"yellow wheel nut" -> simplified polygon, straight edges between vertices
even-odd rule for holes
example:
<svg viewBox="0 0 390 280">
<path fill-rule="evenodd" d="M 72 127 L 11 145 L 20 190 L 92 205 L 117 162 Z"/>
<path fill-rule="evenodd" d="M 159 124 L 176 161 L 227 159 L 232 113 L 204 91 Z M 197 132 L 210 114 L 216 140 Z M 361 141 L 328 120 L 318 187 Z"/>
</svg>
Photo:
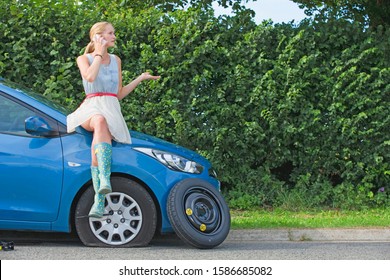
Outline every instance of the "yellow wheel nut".
<svg viewBox="0 0 390 280">
<path fill-rule="evenodd" d="M 200 229 L 203 233 L 205 231 L 207 227 L 206 226 L 205 224 L 201 224 L 200 227 Z"/>
<path fill-rule="evenodd" d="M 186 210 L 186 214 L 189 216 L 193 214 L 193 212 L 191 208 L 187 208 Z"/>
</svg>

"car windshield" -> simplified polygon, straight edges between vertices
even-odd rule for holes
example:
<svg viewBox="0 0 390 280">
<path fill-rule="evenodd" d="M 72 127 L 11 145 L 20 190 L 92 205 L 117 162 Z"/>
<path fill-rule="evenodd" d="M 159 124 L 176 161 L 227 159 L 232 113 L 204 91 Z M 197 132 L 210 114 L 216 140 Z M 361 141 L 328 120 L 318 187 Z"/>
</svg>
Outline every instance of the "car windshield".
<svg viewBox="0 0 390 280">
<path fill-rule="evenodd" d="M 42 95 L 32 91 L 32 90 L 22 85 L 6 80 L 0 78 L 1 83 L 3 84 L 27 95 L 50 107 L 51 107 L 67 116 L 70 112 L 68 109 L 59 103 L 49 99 Z"/>
</svg>

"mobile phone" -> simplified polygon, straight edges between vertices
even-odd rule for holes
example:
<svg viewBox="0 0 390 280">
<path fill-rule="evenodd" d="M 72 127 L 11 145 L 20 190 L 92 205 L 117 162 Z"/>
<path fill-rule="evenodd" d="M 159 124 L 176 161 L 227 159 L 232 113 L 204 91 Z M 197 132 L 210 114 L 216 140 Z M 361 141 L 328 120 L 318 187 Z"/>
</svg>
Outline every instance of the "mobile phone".
<svg viewBox="0 0 390 280">
<path fill-rule="evenodd" d="M 95 34 L 93 38 L 94 43 L 96 41 L 98 41 L 99 37 L 102 37 L 100 35 L 96 34 Z M 101 43 L 103 44 L 107 42 L 105 39 L 102 39 Z"/>
</svg>

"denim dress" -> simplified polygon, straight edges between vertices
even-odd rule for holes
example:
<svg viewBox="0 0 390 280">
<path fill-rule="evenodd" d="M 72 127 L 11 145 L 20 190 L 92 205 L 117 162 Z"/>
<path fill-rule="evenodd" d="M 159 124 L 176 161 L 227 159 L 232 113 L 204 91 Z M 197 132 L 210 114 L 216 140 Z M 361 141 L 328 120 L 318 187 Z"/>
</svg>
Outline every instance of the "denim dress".
<svg viewBox="0 0 390 280">
<path fill-rule="evenodd" d="M 74 129 L 88 120 L 94 115 L 99 114 L 104 116 L 108 125 L 109 130 L 112 136 L 113 140 L 123 143 L 130 144 L 131 142 L 130 134 L 127 126 L 122 114 L 118 98 L 115 96 L 111 96 L 118 93 L 119 81 L 118 64 L 115 55 L 110 54 L 110 64 L 101 64 L 96 78 L 93 82 L 89 82 L 83 79 L 84 90 L 86 95 L 93 94 L 103 94 L 102 96 L 97 96 L 86 98 L 80 106 L 72 113 L 67 116 L 67 131 L 70 133 L 76 130 Z M 94 57 L 90 54 L 86 54 L 91 65 L 92 64 Z M 106 93 L 112 94 L 110 96 L 104 95 L 105 94 Z"/>
</svg>

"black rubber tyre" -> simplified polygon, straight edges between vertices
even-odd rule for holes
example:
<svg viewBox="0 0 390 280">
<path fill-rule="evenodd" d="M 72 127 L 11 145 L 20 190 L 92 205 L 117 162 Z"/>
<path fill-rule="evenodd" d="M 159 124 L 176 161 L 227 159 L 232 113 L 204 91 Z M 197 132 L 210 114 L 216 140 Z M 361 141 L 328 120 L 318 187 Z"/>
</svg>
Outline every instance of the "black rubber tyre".
<svg viewBox="0 0 390 280">
<path fill-rule="evenodd" d="M 124 247 L 147 246 L 153 237 L 156 229 L 157 219 L 157 211 L 153 200 L 147 191 L 141 185 L 136 182 L 126 178 L 114 177 L 111 182 L 113 192 L 106 195 L 104 216 L 100 219 L 87 217 L 92 206 L 94 197 L 94 191 L 91 185 L 82 195 L 76 206 L 75 217 L 75 224 L 77 233 L 81 241 L 88 246 L 111 247 Z"/>
<path fill-rule="evenodd" d="M 176 184 L 171 190 L 168 199 L 167 208 L 168 216 L 173 228 L 178 236 L 185 242 L 197 248 L 204 249 L 208 249 L 213 248 L 221 244 L 226 238 L 230 229 L 230 214 L 229 209 L 224 199 L 218 190 L 209 183 L 203 180 L 197 179 L 186 179 Z"/>
</svg>

